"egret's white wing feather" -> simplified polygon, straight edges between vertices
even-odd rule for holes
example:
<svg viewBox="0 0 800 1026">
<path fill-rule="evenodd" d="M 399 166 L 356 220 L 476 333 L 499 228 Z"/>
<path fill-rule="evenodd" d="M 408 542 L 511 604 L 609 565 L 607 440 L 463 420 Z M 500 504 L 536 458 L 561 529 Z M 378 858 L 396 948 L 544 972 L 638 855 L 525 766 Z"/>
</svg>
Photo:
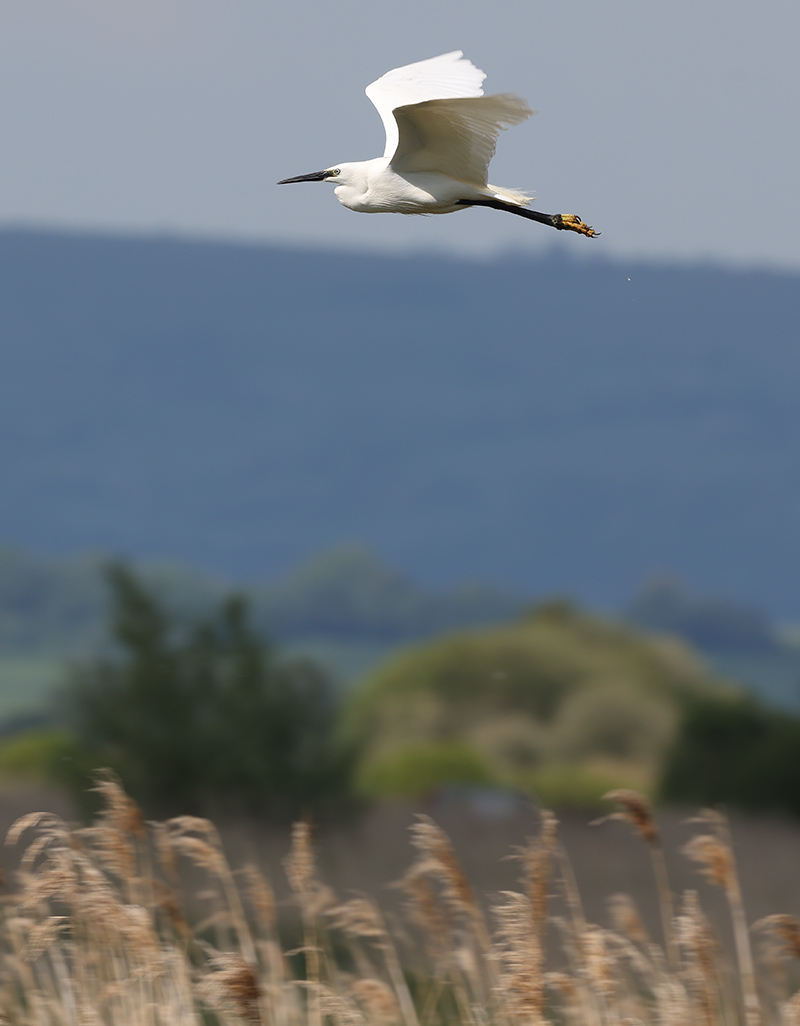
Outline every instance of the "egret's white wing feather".
<svg viewBox="0 0 800 1026">
<path fill-rule="evenodd" d="M 528 119 L 533 112 L 524 99 L 513 94 L 498 94 L 487 96 L 434 99 L 396 108 L 394 112 L 398 135 L 396 150 L 389 156 L 392 167 L 399 173 L 434 171 L 477 186 L 486 186 L 488 179 L 488 166 L 495 152 L 499 131 Z"/>
<path fill-rule="evenodd" d="M 396 108 L 432 100 L 460 97 L 478 97 L 483 95 L 482 83 L 487 75 L 462 56 L 462 51 L 458 50 L 391 70 L 366 88 L 366 94 L 378 111 L 385 127 L 387 140 L 384 156 L 391 159 L 397 149 L 399 138 L 394 113 Z"/>
</svg>

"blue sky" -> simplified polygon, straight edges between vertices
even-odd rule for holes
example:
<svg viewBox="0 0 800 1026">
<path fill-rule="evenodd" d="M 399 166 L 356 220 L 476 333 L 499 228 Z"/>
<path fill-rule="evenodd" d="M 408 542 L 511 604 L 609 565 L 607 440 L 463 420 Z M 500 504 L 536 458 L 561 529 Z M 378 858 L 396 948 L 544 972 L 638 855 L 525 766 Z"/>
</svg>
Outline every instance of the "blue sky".
<svg viewBox="0 0 800 1026">
<path fill-rule="evenodd" d="M 800 270 L 800 133 L 798 129 L 800 6 L 796 0 L 673 0 L 658 5 L 637 0 L 496 0 L 407 0 L 402 4 L 361 0 L 282 4 L 253 0 L 6 0 L 0 11 L 0 226 L 21 224 L 240 238 L 346 248 L 445 250 L 473 256 L 562 245 L 575 253 L 607 254 L 623 259 L 702 260 Z M 365 85 L 391 67 L 460 47 L 487 74 L 486 91 L 518 91 L 539 111 L 538 116 L 502 135 L 490 178 L 497 184 L 536 191 L 539 209 L 577 213 L 604 233 L 598 241 L 559 236 L 540 226 L 485 209 L 429 219 L 355 214 L 340 207 L 326 184 L 275 187 L 276 179 L 382 153 L 382 125 L 363 92 Z"/>
</svg>

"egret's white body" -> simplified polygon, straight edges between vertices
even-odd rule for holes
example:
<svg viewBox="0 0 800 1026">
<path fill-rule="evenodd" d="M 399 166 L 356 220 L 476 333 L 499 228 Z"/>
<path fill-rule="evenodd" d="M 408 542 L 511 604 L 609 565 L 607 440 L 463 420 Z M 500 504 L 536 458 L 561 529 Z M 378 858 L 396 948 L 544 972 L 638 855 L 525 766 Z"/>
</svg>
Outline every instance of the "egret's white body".
<svg viewBox="0 0 800 1026">
<path fill-rule="evenodd" d="M 283 180 L 277 184 L 304 181 L 334 181 L 336 195 L 342 206 L 362 213 L 395 212 L 410 214 L 448 213 L 470 206 L 490 206 L 587 235 L 597 234 L 574 215 L 546 215 L 528 209 L 529 195 L 488 184 L 488 169 L 501 130 L 526 120 L 533 112 L 524 99 L 514 94 L 483 95 L 482 83 L 486 76 L 457 50 L 390 71 L 367 87 L 366 94 L 378 110 L 387 133 L 384 156 L 361 162 L 342 162 L 317 172 Z"/>
</svg>

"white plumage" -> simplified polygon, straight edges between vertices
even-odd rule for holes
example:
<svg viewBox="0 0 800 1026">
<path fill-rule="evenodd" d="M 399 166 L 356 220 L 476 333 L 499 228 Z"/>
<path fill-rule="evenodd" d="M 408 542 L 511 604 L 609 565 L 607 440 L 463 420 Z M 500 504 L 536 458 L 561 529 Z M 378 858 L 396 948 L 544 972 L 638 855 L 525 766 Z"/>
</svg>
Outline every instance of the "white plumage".
<svg viewBox="0 0 800 1026">
<path fill-rule="evenodd" d="M 387 133 L 384 156 L 361 162 L 342 162 L 320 171 L 283 180 L 277 184 L 305 181 L 334 181 L 336 198 L 346 207 L 361 212 L 446 213 L 472 206 L 488 206 L 504 210 L 562 229 L 568 229 L 592 236 L 597 234 L 576 215 L 550 215 L 528 209 L 528 195 L 488 184 L 488 168 L 501 130 L 526 120 L 533 112 L 522 97 L 508 93 L 485 96 L 481 87 L 486 75 L 458 50 L 392 70 L 366 87 L 366 93 L 378 111 Z"/>
</svg>

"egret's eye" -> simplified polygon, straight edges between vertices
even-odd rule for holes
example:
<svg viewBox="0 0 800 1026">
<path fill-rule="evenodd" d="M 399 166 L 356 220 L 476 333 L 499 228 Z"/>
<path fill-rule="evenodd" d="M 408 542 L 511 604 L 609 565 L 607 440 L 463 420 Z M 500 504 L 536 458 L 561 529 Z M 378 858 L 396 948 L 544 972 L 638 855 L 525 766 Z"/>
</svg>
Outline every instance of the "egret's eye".
<svg viewBox="0 0 800 1026">
<path fill-rule="evenodd" d="M 334 169 L 329 173 L 333 176 L 338 176 L 340 173 L 340 169 L 336 168 L 337 169 Z"/>
</svg>

